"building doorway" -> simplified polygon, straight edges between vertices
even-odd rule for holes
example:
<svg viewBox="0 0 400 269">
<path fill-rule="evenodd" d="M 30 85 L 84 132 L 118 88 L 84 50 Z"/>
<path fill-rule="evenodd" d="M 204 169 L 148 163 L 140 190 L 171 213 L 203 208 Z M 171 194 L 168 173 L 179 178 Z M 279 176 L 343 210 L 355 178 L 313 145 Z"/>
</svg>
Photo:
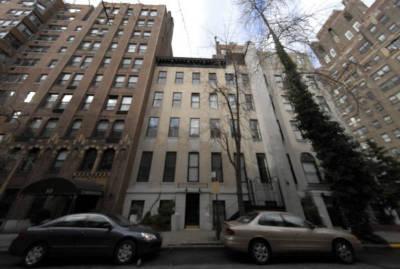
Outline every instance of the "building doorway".
<svg viewBox="0 0 400 269">
<path fill-rule="evenodd" d="M 186 228 L 197 227 L 199 226 L 199 194 L 197 193 L 190 193 L 186 194 L 186 200 L 185 221 L 185 226 Z"/>
</svg>

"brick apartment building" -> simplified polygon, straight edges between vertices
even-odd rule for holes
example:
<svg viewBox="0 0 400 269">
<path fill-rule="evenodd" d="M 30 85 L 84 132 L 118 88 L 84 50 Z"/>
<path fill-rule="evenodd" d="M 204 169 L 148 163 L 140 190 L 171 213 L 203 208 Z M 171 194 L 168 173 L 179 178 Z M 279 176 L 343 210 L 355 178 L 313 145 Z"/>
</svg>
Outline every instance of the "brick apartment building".
<svg viewBox="0 0 400 269">
<path fill-rule="evenodd" d="M 331 15 L 317 35 L 318 41 L 313 44 L 313 48 L 322 65 L 322 70 L 332 78 L 344 82 L 334 85 L 331 93 L 344 121 L 354 135 L 361 143 L 361 147 L 367 147 L 366 141 L 371 140 L 384 147 L 394 156 L 400 157 L 400 36 L 400 26 L 399 22 L 400 10 L 400 0 L 377 0 L 369 8 L 360 0 L 346 0 L 344 10 L 336 10 Z"/>
<path fill-rule="evenodd" d="M 38 209 L 45 207 L 50 210 L 52 218 L 66 213 L 100 209 L 117 213 L 121 210 L 136 151 L 145 109 L 154 70 L 156 56 L 172 56 L 171 42 L 173 30 L 173 20 L 165 6 L 155 5 L 105 3 L 97 6 L 63 4 L 61 0 L 48 1 L 2 0 L 0 14 L 0 52 L 2 63 L 0 86 L 0 143 L 3 164 L 0 179 L 2 197 L 0 213 L 0 218 L 8 220 L 3 222 L 4 230 L 11 230 L 27 224 L 23 220 L 36 213 Z"/>
</svg>

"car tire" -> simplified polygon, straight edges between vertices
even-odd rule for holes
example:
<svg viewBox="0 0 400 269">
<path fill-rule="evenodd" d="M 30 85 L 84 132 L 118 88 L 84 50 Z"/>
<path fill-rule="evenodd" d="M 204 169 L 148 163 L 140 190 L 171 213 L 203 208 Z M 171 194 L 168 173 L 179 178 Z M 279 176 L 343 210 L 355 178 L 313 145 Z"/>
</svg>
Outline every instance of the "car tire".
<svg viewBox="0 0 400 269">
<path fill-rule="evenodd" d="M 253 241 L 252 241 L 249 247 L 249 252 L 253 260 L 254 260 L 256 264 L 260 264 L 261 265 L 269 263 L 272 254 L 271 249 L 269 245 L 265 240 L 258 239 Z"/>
<path fill-rule="evenodd" d="M 25 255 L 23 257 L 23 262 L 24 266 L 29 267 L 34 267 L 39 265 L 44 259 L 47 253 L 47 245 L 44 243 L 37 243 L 32 245 L 25 251 Z"/>
<path fill-rule="evenodd" d="M 340 262 L 346 264 L 353 264 L 355 261 L 355 256 L 354 251 L 352 246 L 348 241 L 344 240 L 335 240 L 333 243 L 333 251 L 336 259 Z"/>
<path fill-rule="evenodd" d="M 114 261 L 115 263 L 120 265 L 124 264 L 128 264 L 132 262 L 136 256 L 136 250 L 137 250 L 135 242 L 131 240 L 124 240 L 119 243 L 115 249 L 114 254 Z"/>
</svg>

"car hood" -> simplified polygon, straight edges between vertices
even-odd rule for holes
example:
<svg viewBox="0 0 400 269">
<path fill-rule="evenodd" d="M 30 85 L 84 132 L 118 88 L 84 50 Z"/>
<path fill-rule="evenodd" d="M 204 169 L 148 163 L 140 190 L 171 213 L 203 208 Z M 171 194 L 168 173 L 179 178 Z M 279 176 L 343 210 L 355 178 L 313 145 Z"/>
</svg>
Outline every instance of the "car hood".
<svg viewBox="0 0 400 269">
<path fill-rule="evenodd" d="M 157 234 L 157 232 L 152 229 L 152 228 L 148 226 L 138 225 L 133 225 L 126 227 L 129 231 L 138 232 L 144 232 L 148 233 Z"/>
</svg>

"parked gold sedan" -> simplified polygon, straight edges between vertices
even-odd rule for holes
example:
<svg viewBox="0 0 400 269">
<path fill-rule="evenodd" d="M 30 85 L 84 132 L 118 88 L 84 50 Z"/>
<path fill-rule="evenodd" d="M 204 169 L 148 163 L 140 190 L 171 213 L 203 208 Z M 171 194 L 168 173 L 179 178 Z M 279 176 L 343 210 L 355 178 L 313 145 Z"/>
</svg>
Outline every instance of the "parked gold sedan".
<svg viewBox="0 0 400 269">
<path fill-rule="evenodd" d="M 263 212 L 255 212 L 241 217 L 234 221 L 225 222 L 224 233 L 224 245 L 231 249 L 249 253 L 256 263 L 261 264 L 265 264 L 269 262 L 272 254 L 299 252 L 319 252 L 332 253 L 340 262 L 350 264 L 355 261 L 355 253 L 362 248 L 359 240 L 351 234 L 344 231 L 324 228 L 318 228 L 309 222 L 291 214 L 284 212 L 265 211 Z"/>
</svg>

